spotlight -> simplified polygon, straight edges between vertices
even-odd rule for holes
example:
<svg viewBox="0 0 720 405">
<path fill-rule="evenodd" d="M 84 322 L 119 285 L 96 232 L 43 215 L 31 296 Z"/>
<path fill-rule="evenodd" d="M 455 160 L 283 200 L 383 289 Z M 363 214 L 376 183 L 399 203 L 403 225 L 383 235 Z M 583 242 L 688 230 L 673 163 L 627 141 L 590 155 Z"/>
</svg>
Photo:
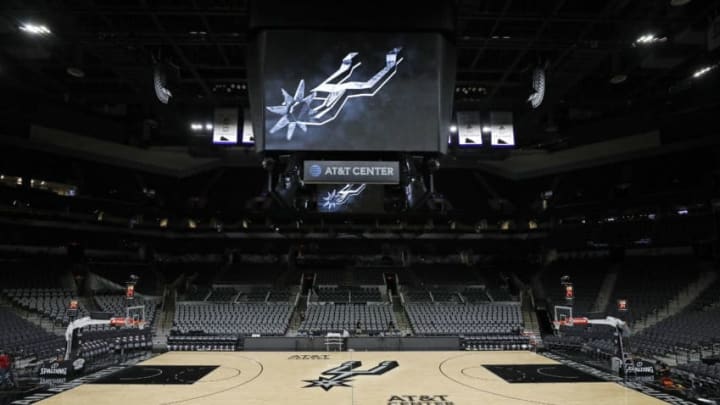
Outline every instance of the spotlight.
<svg viewBox="0 0 720 405">
<path fill-rule="evenodd" d="M 267 157 L 263 159 L 261 163 L 262 168 L 268 171 L 272 171 L 275 165 L 275 160 L 271 158 Z"/>
<path fill-rule="evenodd" d="M 67 74 L 76 78 L 83 78 L 85 75 L 85 73 L 81 68 L 72 66 L 66 69 Z"/>
<path fill-rule="evenodd" d="M 627 80 L 628 76 L 625 74 L 621 74 L 623 73 L 619 74 L 616 74 L 611 77 L 609 81 L 612 84 L 618 84 L 622 83 Z"/>
<path fill-rule="evenodd" d="M 32 35 L 47 35 L 52 32 L 44 25 L 39 25 L 28 23 L 20 26 L 19 29 L 22 31 Z"/>
</svg>

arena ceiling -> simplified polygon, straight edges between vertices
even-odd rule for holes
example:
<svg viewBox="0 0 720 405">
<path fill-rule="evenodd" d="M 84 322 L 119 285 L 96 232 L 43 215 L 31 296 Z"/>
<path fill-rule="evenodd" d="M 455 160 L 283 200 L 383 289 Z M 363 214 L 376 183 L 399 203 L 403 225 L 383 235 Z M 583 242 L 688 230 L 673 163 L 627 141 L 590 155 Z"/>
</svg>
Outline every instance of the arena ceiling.
<svg viewBox="0 0 720 405">
<path fill-rule="evenodd" d="M 695 71 L 719 63 L 718 49 L 711 49 L 709 29 L 720 11 L 720 2 L 695 0 L 681 6 L 672 5 L 678 1 L 582 0 L 486 0 L 480 1 L 456 0 L 453 39 L 457 45 L 457 69 L 454 110 L 512 110 L 515 114 L 519 145 L 528 148 L 564 147 L 644 132 L 686 118 L 702 124 L 718 105 L 717 76 L 693 81 Z M 90 135 L 120 142 L 148 142 L 153 145 L 183 145 L 191 143 L 188 122 L 195 117 L 207 117 L 216 105 L 248 105 L 246 62 L 251 4 L 243 0 L 6 0 L 0 6 L 0 89 L 13 97 L 3 99 L 1 117 L 63 128 L 62 121 L 93 120 L 108 129 Z M 153 60 L 164 59 L 177 67 L 178 79 L 171 105 L 164 106 L 154 98 L 152 83 Z M 533 111 L 527 103 L 532 69 L 537 66 L 546 66 L 548 81 L 546 97 L 541 107 Z M 160 124 L 150 139 L 128 139 L 127 132 L 140 133 L 143 120 Z M 19 28 L 28 23 L 42 24 L 52 32 L 47 35 L 30 35 Z M 653 41 L 637 40 L 651 34 Z M 693 129 L 702 132 L 703 124 Z"/>
</svg>

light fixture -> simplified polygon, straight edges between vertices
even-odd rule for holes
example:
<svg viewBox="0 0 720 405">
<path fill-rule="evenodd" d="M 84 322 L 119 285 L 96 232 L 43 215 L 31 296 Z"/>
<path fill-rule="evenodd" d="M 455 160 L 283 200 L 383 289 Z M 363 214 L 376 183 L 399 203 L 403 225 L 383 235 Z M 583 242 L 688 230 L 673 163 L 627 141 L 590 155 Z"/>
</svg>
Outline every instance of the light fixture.
<svg viewBox="0 0 720 405">
<path fill-rule="evenodd" d="M 491 131 L 491 127 L 487 126 L 483 126 L 482 128 L 482 132 L 485 133 L 490 133 Z"/>
<path fill-rule="evenodd" d="M 451 125 L 449 129 L 451 133 L 456 133 L 458 131 L 458 127 L 455 125 Z"/>
<path fill-rule="evenodd" d="M 697 70 L 693 73 L 693 78 L 698 78 L 706 74 L 717 67 L 717 65 L 712 65 L 710 66 L 706 66 Z"/>
<path fill-rule="evenodd" d="M 52 32 L 44 25 L 38 25 L 30 23 L 27 23 L 20 26 L 19 29 L 22 31 L 32 35 L 47 35 Z"/>
<path fill-rule="evenodd" d="M 667 37 L 658 37 L 654 34 L 645 34 L 636 39 L 635 43 L 638 44 L 649 44 L 663 42 L 667 41 Z"/>
<path fill-rule="evenodd" d="M 191 123 L 191 125 L 190 126 L 193 131 L 200 131 L 203 129 L 203 125 L 199 123 Z"/>
<path fill-rule="evenodd" d="M 609 81 L 612 84 L 618 84 L 622 83 L 627 80 L 628 76 L 626 74 L 620 73 L 612 76 Z"/>
<path fill-rule="evenodd" d="M 206 123 L 205 125 L 205 129 L 208 130 L 208 131 L 213 129 L 213 124 L 209 123 Z"/>
<path fill-rule="evenodd" d="M 83 78 L 85 75 L 85 73 L 81 68 L 72 66 L 66 69 L 67 74 L 76 78 Z"/>
</svg>

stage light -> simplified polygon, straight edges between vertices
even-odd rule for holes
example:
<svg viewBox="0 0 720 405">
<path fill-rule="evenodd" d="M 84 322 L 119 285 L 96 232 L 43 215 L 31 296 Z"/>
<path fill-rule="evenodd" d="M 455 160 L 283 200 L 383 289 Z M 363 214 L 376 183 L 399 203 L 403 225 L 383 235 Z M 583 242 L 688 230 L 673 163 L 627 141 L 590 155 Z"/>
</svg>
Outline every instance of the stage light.
<svg viewBox="0 0 720 405">
<path fill-rule="evenodd" d="M 201 131 L 203 129 L 203 125 L 199 123 L 191 123 L 191 129 L 194 131 Z"/>
<path fill-rule="evenodd" d="M 205 129 L 208 130 L 208 131 L 213 129 L 213 124 L 209 123 L 206 123 L 205 125 Z"/>
<path fill-rule="evenodd" d="M 456 133 L 458 131 L 458 127 L 455 125 L 451 125 L 449 129 L 451 133 Z"/>
<path fill-rule="evenodd" d="M 39 25 L 28 23 L 20 26 L 19 29 L 22 31 L 32 35 L 47 35 L 52 32 L 44 25 Z"/>
<path fill-rule="evenodd" d="M 697 70 L 693 73 L 693 78 L 698 78 L 706 74 L 714 69 L 718 65 L 713 65 L 711 66 L 707 66 Z"/>
<path fill-rule="evenodd" d="M 688 215 L 688 210 L 685 208 L 680 208 L 682 209 L 678 209 L 677 212 L 678 215 Z"/>
</svg>

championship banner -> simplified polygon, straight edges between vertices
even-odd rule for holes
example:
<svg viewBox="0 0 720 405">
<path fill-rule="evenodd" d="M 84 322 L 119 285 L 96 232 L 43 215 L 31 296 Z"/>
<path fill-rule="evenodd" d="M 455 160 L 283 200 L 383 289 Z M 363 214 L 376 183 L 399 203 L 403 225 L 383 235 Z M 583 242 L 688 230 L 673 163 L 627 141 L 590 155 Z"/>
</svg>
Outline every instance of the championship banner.
<svg viewBox="0 0 720 405">
<path fill-rule="evenodd" d="M 239 120 L 237 108 L 215 108 L 213 131 L 213 144 L 237 144 L 238 140 L 238 126 Z"/>
<path fill-rule="evenodd" d="M 456 113 L 457 119 L 457 124 L 459 141 L 459 145 L 465 147 L 482 146 L 482 125 L 479 111 L 459 111 Z"/>
<path fill-rule="evenodd" d="M 313 160 L 304 162 L 304 172 L 303 179 L 305 183 L 310 184 L 399 184 L 399 162 L 355 161 L 317 161 Z"/>
<path fill-rule="evenodd" d="M 242 140 L 242 144 L 250 145 L 255 143 L 255 139 L 250 112 L 249 108 L 248 109 L 243 110 L 243 115 Z"/>
<path fill-rule="evenodd" d="M 490 119 L 491 143 L 492 147 L 510 147 L 515 146 L 514 130 L 513 125 L 513 116 L 512 112 L 490 112 Z"/>
</svg>

